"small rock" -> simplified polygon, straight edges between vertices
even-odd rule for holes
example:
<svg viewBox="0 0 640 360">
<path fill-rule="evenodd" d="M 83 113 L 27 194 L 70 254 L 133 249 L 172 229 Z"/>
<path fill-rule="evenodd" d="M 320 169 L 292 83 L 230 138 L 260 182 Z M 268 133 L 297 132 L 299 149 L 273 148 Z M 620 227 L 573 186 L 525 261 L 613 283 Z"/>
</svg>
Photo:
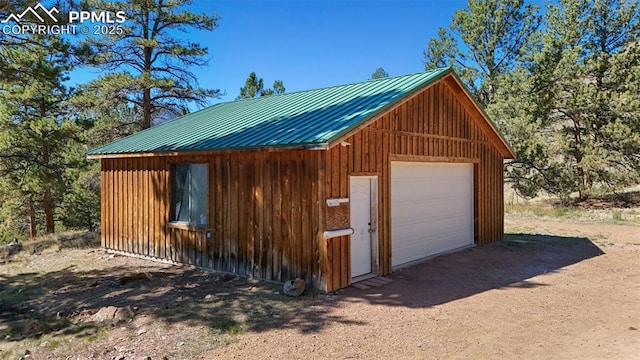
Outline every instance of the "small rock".
<svg viewBox="0 0 640 360">
<path fill-rule="evenodd" d="M 285 282 L 283 286 L 283 290 L 284 294 L 289 296 L 296 297 L 301 295 L 304 291 L 306 286 L 306 282 L 303 279 L 297 278 L 296 279 Z"/>
<path fill-rule="evenodd" d="M 145 328 L 140 328 L 136 333 L 138 336 L 146 333 L 147 331 L 147 329 Z"/>
<path fill-rule="evenodd" d="M 216 296 L 211 294 L 209 294 L 204 297 L 205 302 L 206 301 L 214 301 L 216 298 Z"/>
<path fill-rule="evenodd" d="M 8 255 L 12 255 L 19 252 L 23 250 L 23 247 L 21 243 L 15 238 L 10 242 L 10 243 L 6 245 Z"/>
<path fill-rule="evenodd" d="M 91 317 L 91 320 L 99 323 L 103 322 L 107 322 L 113 320 L 117 308 L 113 306 L 109 306 L 101 308 Z"/>
<path fill-rule="evenodd" d="M 639 330 L 635 327 L 631 326 L 627 329 L 632 330 Z"/>
<path fill-rule="evenodd" d="M 114 319 L 118 321 L 130 320 L 134 318 L 136 314 L 136 313 L 133 307 L 131 305 L 119 308 L 118 307 L 114 315 Z"/>
<path fill-rule="evenodd" d="M 119 307 L 112 306 L 108 306 L 100 309 L 93 315 L 92 315 L 90 320 L 95 322 L 102 323 L 115 321 L 116 322 L 129 320 L 135 317 L 135 310 L 131 306 Z"/>
</svg>

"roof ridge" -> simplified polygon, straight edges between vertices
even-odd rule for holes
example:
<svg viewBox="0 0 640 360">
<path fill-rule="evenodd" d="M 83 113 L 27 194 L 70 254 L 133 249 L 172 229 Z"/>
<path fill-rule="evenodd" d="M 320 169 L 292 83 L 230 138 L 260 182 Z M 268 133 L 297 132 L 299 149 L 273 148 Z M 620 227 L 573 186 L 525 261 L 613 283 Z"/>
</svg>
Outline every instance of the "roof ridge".
<svg viewBox="0 0 640 360">
<path fill-rule="evenodd" d="M 362 81 L 354 81 L 354 82 L 320 87 L 295 91 L 269 95 L 264 98 L 268 97 L 283 96 L 302 93 L 313 91 L 315 91 L 347 86 L 372 82 L 389 80 L 394 79 L 428 73 L 434 73 L 447 70 L 452 67 L 440 67 L 432 69 L 416 72 L 405 74 L 366 80 Z M 256 97 L 252 98 L 244 98 L 221 102 L 216 104 L 227 104 L 237 102 L 261 99 L 263 97 Z"/>
</svg>

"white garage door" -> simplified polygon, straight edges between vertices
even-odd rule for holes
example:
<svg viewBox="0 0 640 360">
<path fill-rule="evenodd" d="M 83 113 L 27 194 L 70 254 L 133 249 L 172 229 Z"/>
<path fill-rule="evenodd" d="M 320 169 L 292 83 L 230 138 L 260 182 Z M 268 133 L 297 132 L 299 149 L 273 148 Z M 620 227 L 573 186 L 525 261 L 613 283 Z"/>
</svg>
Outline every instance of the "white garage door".
<svg viewBox="0 0 640 360">
<path fill-rule="evenodd" d="M 468 246 L 473 244 L 473 164 L 409 162 L 391 162 L 391 188 L 392 266 L 396 266 L 441 253 Z"/>
</svg>

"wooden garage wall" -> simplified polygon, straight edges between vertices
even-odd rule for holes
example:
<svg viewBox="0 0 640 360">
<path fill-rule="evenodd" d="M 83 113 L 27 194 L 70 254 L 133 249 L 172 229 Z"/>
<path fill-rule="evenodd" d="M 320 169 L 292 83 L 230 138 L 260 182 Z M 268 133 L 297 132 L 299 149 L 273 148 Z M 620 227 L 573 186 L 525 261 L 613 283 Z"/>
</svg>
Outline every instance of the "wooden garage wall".
<svg viewBox="0 0 640 360">
<path fill-rule="evenodd" d="M 328 198 L 339 197 L 349 197 L 349 176 L 362 175 L 375 175 L 379 176 L 378 232 L 379 254 L 379 273 L 385 274 L 391 273 L 390 194 L 390 160 L 419 161 L 442 161 L 475 162 L 476 209 L 475 228 L 476 243 L 480 245 L 499 240 L 503 234 L 503 157 L 487 135 L 487 126 L 482 119 L 474 118 L 471 102 L 460 102 L 454 92 L 459 92 L 454 82 L 440 81 L 412 97 L 407 101 L 381 116 L 371 124 L 345 140 L 350 146 L 337 145 L 330 149 L 327 155 L 325 186 Z M 327 252 L 329 259 L 329 269 L 328 283 L 329 291 L 350 285 L 349 236 L 327 239 Z"/>
<path fill-rule="evenodd" d="M 107 248 L 135 254 L 281 282 L 296 277 L 300 277 L 320 289 L 326 280 L 320 259 L 324 257 L 324 249 L 320 248 L 319 224 L 321 213 L 318 174 L 322 172 L 319 161 L 324 158 L 316 151 L 290 151 L 286 152 L 253 152 L 195 156 L 102 159 L 102 245 Z M 173 163 L 207 163 L 209 167 L 209 229 L 200 229 L 169 225 L 170 181 L 170 168 Z M 211 232 L 211 238 L 207 239 L 207 231 Z"/>
</svg>

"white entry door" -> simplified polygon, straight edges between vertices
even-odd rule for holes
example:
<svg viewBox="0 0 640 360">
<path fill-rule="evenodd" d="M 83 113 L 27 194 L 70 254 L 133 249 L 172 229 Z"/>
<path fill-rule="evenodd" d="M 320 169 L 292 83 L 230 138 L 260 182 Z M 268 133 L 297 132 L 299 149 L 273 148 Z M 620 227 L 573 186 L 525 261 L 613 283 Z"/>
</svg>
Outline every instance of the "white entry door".
<svg viewBox="0 0 640 360">
<path fill-rule="evenodd" d="M 351 238 L 351 277 L 353 278 L 373 272 L 372 264 L 375 263 L 373 248 L 373 244 L 377 242 L 377 227 L 375 210 L 377 202 L 377 178 L 366 176 L 354 176 L 350 178 L 350 215 L 351 227 L 355 230 Z"/>
</svg>

